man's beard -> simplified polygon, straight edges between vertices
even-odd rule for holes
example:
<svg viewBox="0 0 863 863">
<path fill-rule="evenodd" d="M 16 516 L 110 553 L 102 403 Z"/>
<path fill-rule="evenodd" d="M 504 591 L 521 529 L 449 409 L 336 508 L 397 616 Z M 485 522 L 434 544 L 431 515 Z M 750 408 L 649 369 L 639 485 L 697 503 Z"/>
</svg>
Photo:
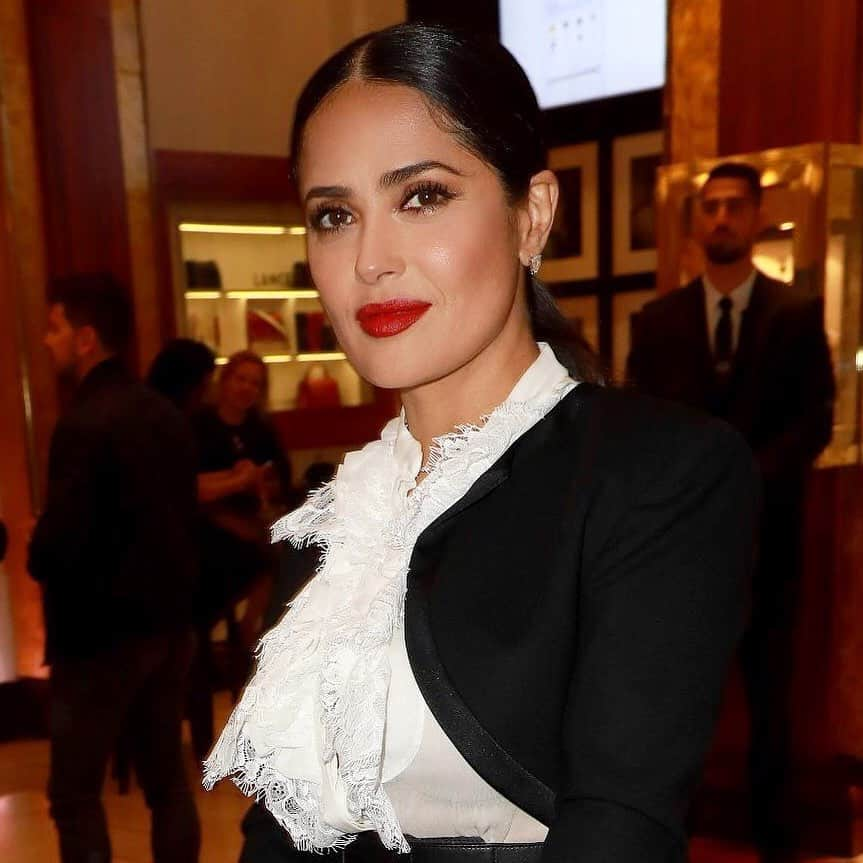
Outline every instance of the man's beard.
<svg viewBox="0 0 863 863">
<path fill-rule="evenodd" d="M 705 255 L 710 262 L 717 265 L 730 265 L 750 256 L 751 252 L 750 247 L 731 238 L 708 239 L 704 246 Z"/>
</svg>

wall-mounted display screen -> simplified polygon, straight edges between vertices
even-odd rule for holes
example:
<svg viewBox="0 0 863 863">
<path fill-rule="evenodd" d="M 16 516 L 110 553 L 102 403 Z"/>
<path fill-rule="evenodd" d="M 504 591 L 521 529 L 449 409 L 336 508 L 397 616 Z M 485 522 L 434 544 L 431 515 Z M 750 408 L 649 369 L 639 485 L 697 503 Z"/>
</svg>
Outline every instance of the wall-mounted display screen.
<svg viewBox="0 0 863 863">
<path fill-rule="evenodd" d="M 665 84 L 667 0 L 500 0 L 500 34 L 502 43 L 512 52 L 527 72 L 542 108 L 547 109 L 659 88 Z"/>
</svg>

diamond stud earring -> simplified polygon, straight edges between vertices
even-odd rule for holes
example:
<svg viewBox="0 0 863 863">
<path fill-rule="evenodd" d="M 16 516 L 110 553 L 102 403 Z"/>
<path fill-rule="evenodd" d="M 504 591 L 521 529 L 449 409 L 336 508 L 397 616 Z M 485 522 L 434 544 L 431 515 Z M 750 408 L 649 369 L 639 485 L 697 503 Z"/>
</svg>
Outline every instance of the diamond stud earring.
<svg viewBox="0 0 863 863">
<path fill-rule="evenodd" d="M 542 261 L 542 255 L 538 253 L 534 255 L 530 258 L 529 265 L 529 272 L 532 277 L 536 276 L 540 269 Z"/>
</svg>

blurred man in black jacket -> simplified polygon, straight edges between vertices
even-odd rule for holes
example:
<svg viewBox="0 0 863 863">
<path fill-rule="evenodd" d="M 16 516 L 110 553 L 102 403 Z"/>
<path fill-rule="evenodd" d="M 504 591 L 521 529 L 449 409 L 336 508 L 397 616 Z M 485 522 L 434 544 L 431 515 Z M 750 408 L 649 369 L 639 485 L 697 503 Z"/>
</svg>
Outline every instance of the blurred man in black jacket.
<svg viewBox="0 0 863 863">
<path fill-rule="evenodd" d="M 788 703 L 792 631 L 802 556 L 803 510 L 806 476 L 813 461 L 830 441 L 835 390 L 830 354 L 823 327 L 822 300 L 770 278 L 753 268 L 751 251 L 761 227 L 761 192 L 759 172 L 745 164 L 724 162 L 712 171 L 697 200 L 697 232 L 706 256 L 705 276 L 646 305 L 635 321 L 628 367 L 629 380 L 643 391 L 705 410 L 735 426 L 749 442 L 761 469 L 764 491 L 759 560 L 753 583 L 752 614 L 741 655 L 751 719 L 750 773 L 753 827 L 764 860 L 782 860 L 790 840 L 778 812 L 777 800 L 788 775 Z"/>
<path fill-rule="evenodd" d="M 118 357 L 125 347 L 131 330 L 131 310 L 125 290 L 108 275 L 82 275 L 59 280 L 52 285 L 46 341 L 60 376 L 71 377 L 76 385 L 72 402 L 58 423 L 51 444 L 46 508 L 36 524 L 30 548 L 29 572 L 43 586 L 47 660 L 51 665 L 51 771 L 48 797 L 59 834 L 62 863 L 108 863 L 111 853 L 101 795 L 107 763 L 126 717 L 134 726 L 136 770 L 152 814 L 152 844 L 155 863 L 191 863 L 198 859 L 199 833 L 197 814 L 182 762 L 181 725 L 185 680 L 192 650 L 191 601 L 197 575 L 193 538 L 196 497 L 193 443 L 183 418 L 167 401 L 128 375 Z"/>
</svg>

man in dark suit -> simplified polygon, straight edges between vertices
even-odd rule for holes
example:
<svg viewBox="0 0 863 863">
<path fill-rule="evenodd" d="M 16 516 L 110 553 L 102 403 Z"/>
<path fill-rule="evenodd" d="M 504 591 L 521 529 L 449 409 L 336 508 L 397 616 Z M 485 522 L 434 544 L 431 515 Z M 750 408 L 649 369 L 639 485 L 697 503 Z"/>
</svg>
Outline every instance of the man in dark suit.
<svg viewBox="0 0 863 863">
<path fill-rule="evenodd" d="M 767 277 L 752 266 L 752 250 L 761 226 L 761 175 L 749 165 L 727 162 L 715 167 L 696 200 L 696 231 L 706 257 L 705 276 L 648 304 L 634 321 L 628 380 L 643 391 L 705 410 L 735 425 L 750 444 L 761 470 L 764 491 L 759 558 L 752 587 L 752 612 L 741 653 L 750 717 L 751 736 L 749 764 L 753 830 L 764 860 L 781 860 L 790 840 L 778 812 L 778 797 L 787 778 L 788 746 L 788 704 L 792 629 L 802 554 L 801 539 L 806 475 L 811 464 L 831 439 L 834 384 L 831 361 L 824 331 L 821 299 Z"/>
<path fill-rule="evenodd" d="M 109 863 L 112 854 L 100 795 L 107 764 L 121 728 L 132 723 L 136 771 L 152 814 L 152 850 L 155 863 L 195 863 L 200 839 L 195 803 L 185 775 L 180 741 L 185 680 L 192 652 L 191 604 L 196 577 L 194 538 L 196 491 L 193 442 L 183 418 L 166 400 L 128 375 L 119 359 L 131 330 L 131 310 L 125 290 L 108 275 L 82 275 L 59 280 L 52 285 L 46 343 L 60 376 L 70 378 L 76 387 L 70 404 L 58 423 L 51 442 L 46 503 L 30 543 L 29 569 L 43 589 L 47 660 L 51 665 L 51 764 L 48 794 L 59 836 L 62 863 Z"/>
</svg>

